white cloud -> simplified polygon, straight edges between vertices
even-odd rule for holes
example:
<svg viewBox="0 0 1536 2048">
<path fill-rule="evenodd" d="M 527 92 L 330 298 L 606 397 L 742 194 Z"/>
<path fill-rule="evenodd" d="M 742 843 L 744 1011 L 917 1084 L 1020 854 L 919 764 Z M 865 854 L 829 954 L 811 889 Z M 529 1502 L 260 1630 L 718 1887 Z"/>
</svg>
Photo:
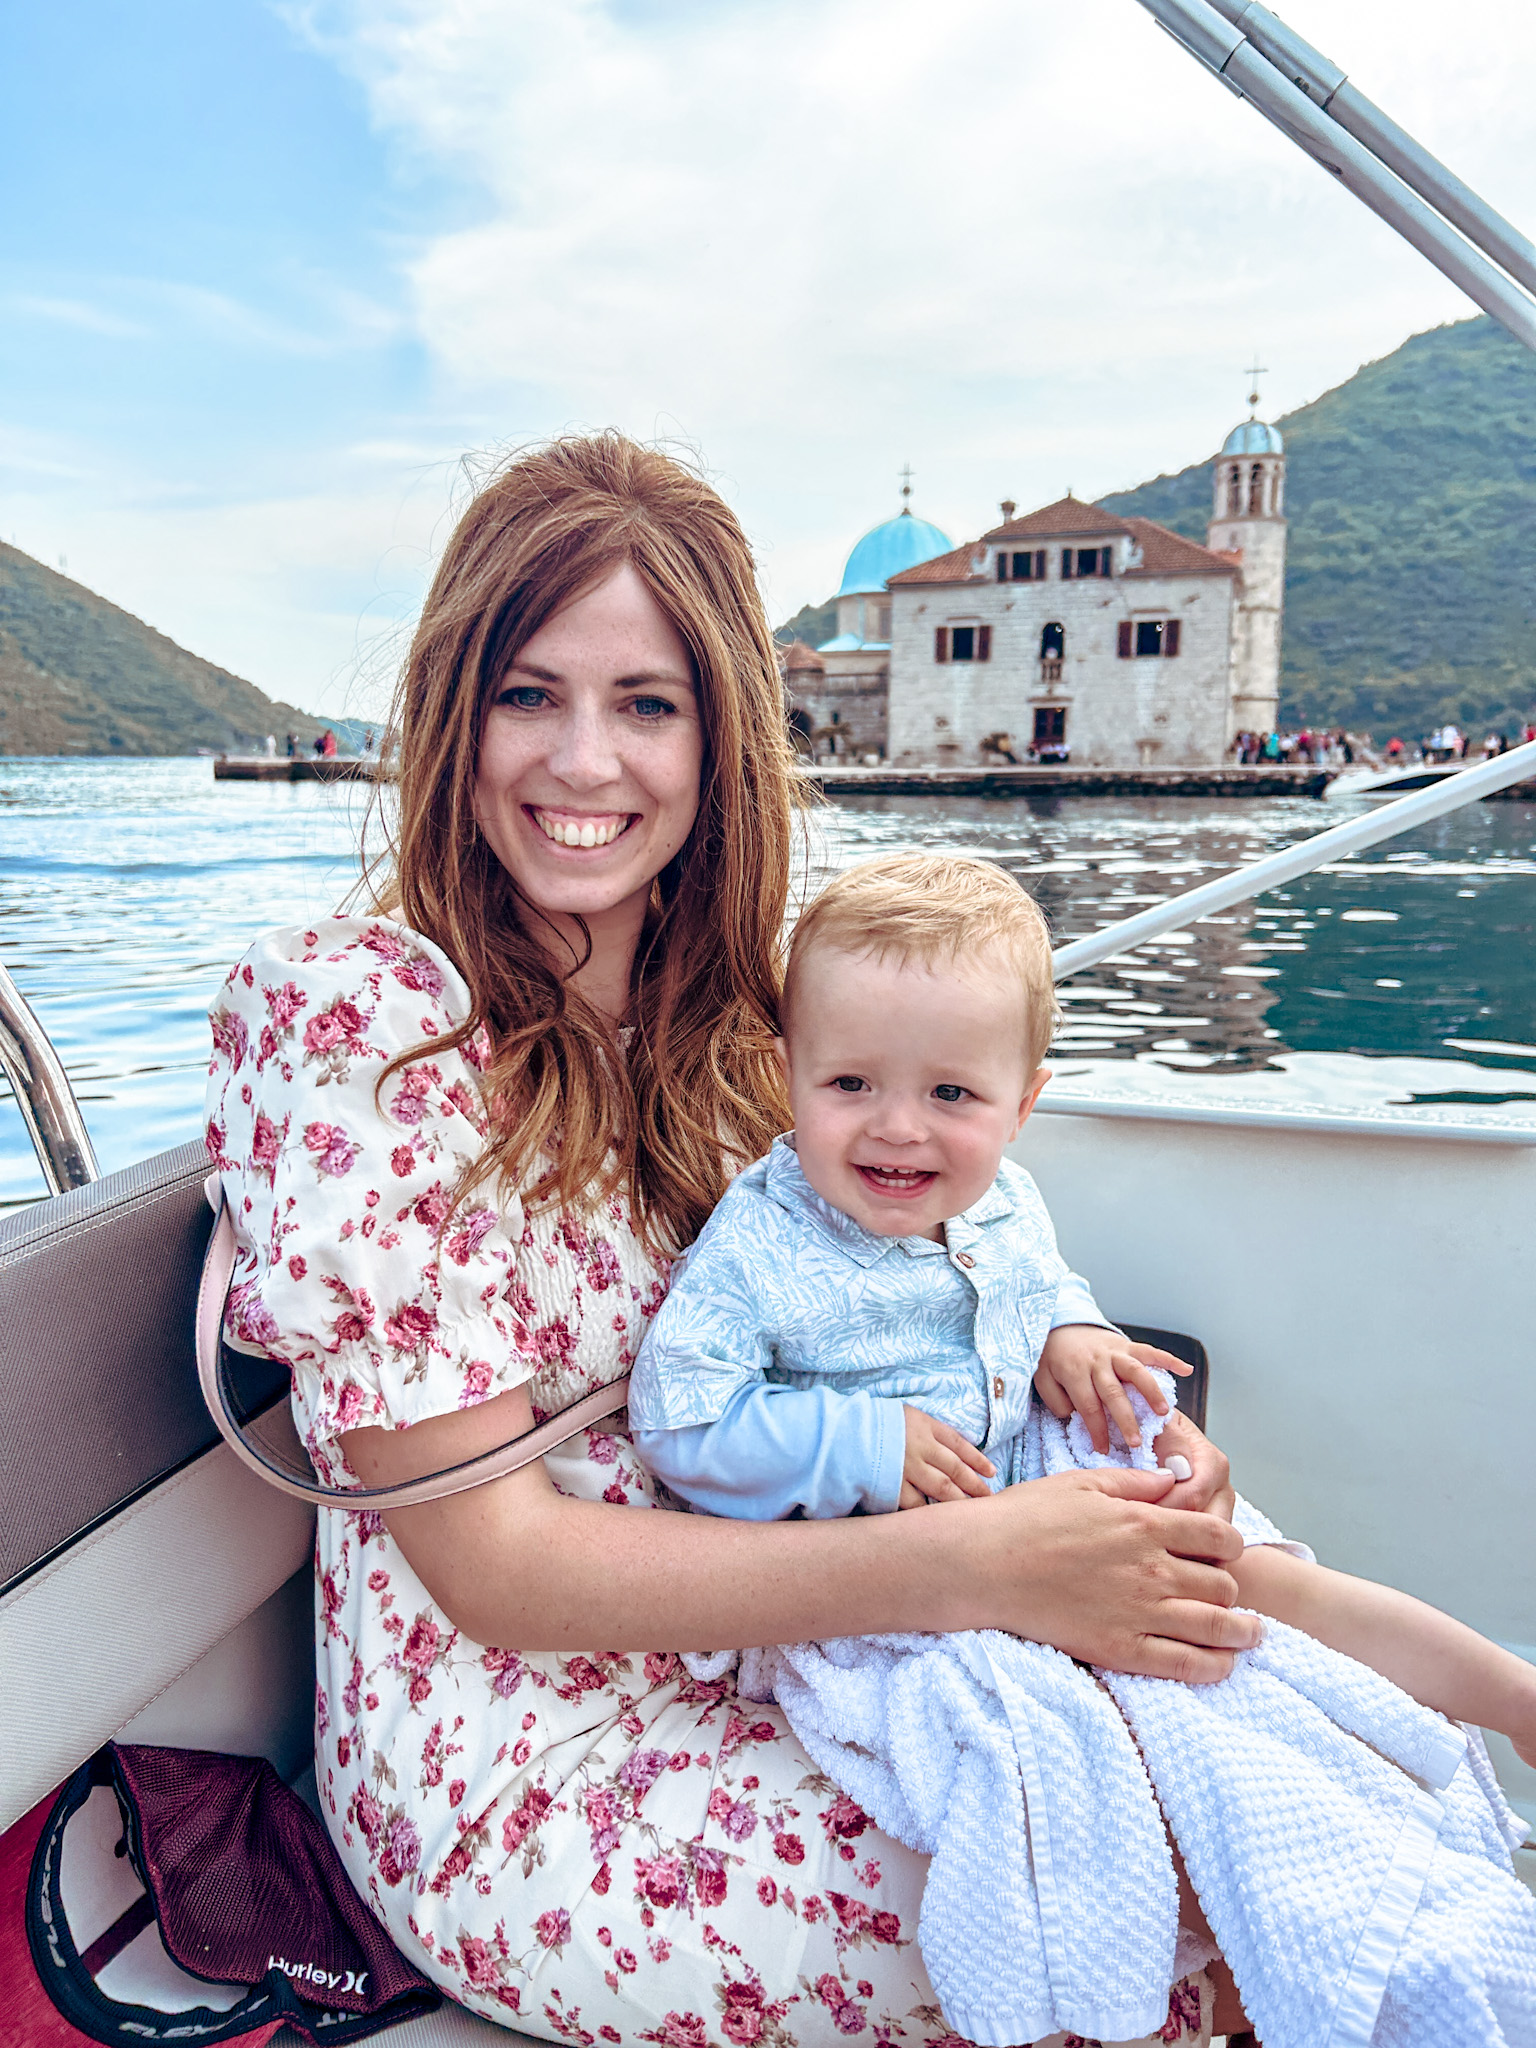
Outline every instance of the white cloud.
<svg viewBox="0 0 1536 2048">
<path fill-rule="evenodd" d="M 983 524 L 997 499 L 1107 490 L 1207 452 L 1239 411 L 1249 349 L 1263 348 L 1271 410 L 1304 400 L 1420 327 L 1471 311 L 1456 291 L 1160 34 L 1133 0 L 969 0 L 780 0 L 661 11 L 574 0 L 354 0 L 310 14 L 312 31 L 366 83 L 376 120 L 407 150 L 474 175 L 487 198 L 483 220 L 436 238 L 411 265 L 417 324 L 451 390 L 485 404 L 504 392 L 509 435 L 615 420 L 638 434 L 676 431 L 702 448 L 763 545 L 770 591 L 781 605 L 825 592 L 860 527 L 891 507 L 899 463 L 916 464 L 920 508 L 961 534 Z M 1290 14 L 1409 126 L 1519 218 L 1534 211 L 1528 86 L 1536 70 L 1536 18 L 1499 0 L 1496 32 L 1455 42 L 1427 0 L 1309 0 Z"/>
</svg>

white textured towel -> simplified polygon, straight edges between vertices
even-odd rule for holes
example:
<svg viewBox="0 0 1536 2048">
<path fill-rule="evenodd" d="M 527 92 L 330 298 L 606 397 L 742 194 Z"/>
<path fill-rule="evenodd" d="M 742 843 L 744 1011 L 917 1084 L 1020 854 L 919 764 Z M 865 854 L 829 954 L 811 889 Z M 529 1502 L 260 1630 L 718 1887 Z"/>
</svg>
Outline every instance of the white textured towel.
<svg viewBox="0 0 1536 2048">
<path fill-rule="evenodd" d="M 1479 1737 L 1422 1708 L 1373 1672 L 1272 1621 L 1263 1642 L 1219 1685 L 1197 1687 L 1086 1670 L 1054 1650 L 993 1632 L 853 1638 L 743 1653 L 738 1682 L 749 1697 L 776 1697 L 807 1752 L 889 1833 L 931 1858 L 918 1933 L 943 2014 L 957 2033 L 992 2048 L 1066 2031 L 1111 2042 L 1158 2031 L 1174 1972 L 1177 1906 L 1164 1814 L 1265 2048 L 1528 2048 L 1536 2043 L 1536 1901 L 1514 1877 L 1508 1852 L 1523 1832 L 1502 1801 Z M 1075 1416 L 1066 1428 L 1034 1404 L 1025 1458 L 1035 1476 L 1088 1464 L 1151 1464 L 1151 1452 L 1095 1454 Z M 1279 1533 L 1244 1502 L 1236 1519 L 1250 1540 L 1275 1540 Z M 700 1675 L 719 1676 L 732 1658 L 688 1659 Z"/>
</svg>

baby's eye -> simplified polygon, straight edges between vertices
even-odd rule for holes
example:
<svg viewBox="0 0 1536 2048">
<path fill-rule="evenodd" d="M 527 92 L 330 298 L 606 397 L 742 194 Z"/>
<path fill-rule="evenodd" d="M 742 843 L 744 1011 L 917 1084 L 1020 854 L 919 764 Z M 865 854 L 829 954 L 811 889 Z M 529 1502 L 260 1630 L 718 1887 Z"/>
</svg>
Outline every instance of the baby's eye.
<svg viewBox="0 0 1536 2048">
<path fill-rule="evenodd" d="M 943 1102 L 950 1103 L 958 1102 L 969 1092 L 958 1084 L 938 1084 L 933 1091 L 937 1098 Z"/>
<path fill-rule="evenodd" d="M 847 1093 L 860 1092 L 866 1085 L 861 1077 L 850 1075 L 842 1075 L 835 1078 L 832 1084 L 835 1088 Z"/>
</svg>

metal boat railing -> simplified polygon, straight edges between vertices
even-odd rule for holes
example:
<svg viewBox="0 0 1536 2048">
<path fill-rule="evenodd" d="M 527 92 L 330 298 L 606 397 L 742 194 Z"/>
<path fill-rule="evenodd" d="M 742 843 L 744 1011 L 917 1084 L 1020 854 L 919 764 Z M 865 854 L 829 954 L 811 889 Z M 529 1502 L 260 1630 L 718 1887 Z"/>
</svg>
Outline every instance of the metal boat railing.
<svg viewBox="0 0 1536 2048">
<path fill-rule="evenodd" d="M 8 1077 L 51 1195 L 95 1181 L 100 1172 L 81 1109 L 58 1056 L 42 1026 L 5 968 L 0 964 L 0 1065 Z"/>
<path fill-rule="evenodd" d="M 1242 0 L 1140 0 L 1140 4 L 1187 50 L 1405 238 L 1527 348 L 1536 346 L 1536 248 L 1357 90 L 1342 71 L 1265 7 Z"/>
<path fill-rule="evenodd" d="M 1536 778 L 1536 744 L 1533 740 L 1429 787 L 1399 798 L 1381 808 L 1312 836 L 1057 949 L 1053 957 L 1053 978 L 1059 982 L 1129 948 L 1303 876 L 1324 865 L 1412 829 L 1513 784 Z"/>
</svg>

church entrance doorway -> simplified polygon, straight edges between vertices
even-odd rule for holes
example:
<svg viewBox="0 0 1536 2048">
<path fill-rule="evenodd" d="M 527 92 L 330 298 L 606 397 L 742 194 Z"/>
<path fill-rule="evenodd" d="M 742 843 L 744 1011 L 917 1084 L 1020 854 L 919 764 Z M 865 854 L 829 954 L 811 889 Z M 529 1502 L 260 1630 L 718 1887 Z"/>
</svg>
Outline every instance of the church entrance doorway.
<svg viewBox="0 0 1536 2048">
<path fill-rule="evenodd" d="M 1031 751 L 1037 760 L 1065 762 L 1069 754 L 1066 737 L 1067 711 L 1065 706 L 1038 706 L 1034 709 Z"/>
</svg>

